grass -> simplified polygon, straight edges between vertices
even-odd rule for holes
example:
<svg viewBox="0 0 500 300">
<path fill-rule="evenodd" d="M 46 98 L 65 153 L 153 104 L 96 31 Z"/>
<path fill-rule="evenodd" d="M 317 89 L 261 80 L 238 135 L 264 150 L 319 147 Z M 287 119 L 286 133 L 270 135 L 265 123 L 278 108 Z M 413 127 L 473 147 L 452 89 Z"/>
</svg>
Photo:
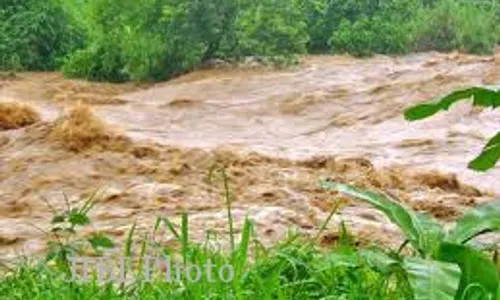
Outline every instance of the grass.
<svg viewBox="0 0 500 300">
<path fill-rule="evenodd" d="M 45 264 L 25 262 L 17 266 L 14 272 L 0 280 L 0 299 L 247 299 L 257 297 L 261 299 L 412 299 L 411 291 L 405 279 L 386 275 L 372 270 L 368 264 L 364 262 L 361 256 L 352 256 L 356 248 L 346 243 L 333 250 L 324 251 L 308 241 L 292 236 L 288 240 L 268 251 L 254 251 L 251 264 L 246 254 L 252 247 L 253 243 L 247 230 L 235 251 L 226 254 L 209 250 L 200 245 L 189 243 L 183 246 L 179 263 L 205 265 L 209 260 L 216 266 L 227 264 L 235 267 L 235 276 L 233 281 L 225 282 L 214 276 L 215 280 L 211 282 L 203 275 L 200 282 L 193 283 L 183 277 L 181 281 L 169 283 L 160 277 L 146 283 L 139 269 L 129 276 L 133 280 L 126 284 L 100 283 L 95 277 L 86 283 L 67 283 L 61 277 L 61 273 Z M 253 226 L 246 222 L 247 229 Z M 172 249 L 162 249 L 168 252 Z"/>
<path fill-rule="evenodd" d="M 31 107 L 27 105 L 13 102 L 4 102 L 0 104 L 0 130 L 7 130 L 16 129 L 31 125 L 35 123 L 40 121 L 40 117 L 38 113 Z"/>
</svg>

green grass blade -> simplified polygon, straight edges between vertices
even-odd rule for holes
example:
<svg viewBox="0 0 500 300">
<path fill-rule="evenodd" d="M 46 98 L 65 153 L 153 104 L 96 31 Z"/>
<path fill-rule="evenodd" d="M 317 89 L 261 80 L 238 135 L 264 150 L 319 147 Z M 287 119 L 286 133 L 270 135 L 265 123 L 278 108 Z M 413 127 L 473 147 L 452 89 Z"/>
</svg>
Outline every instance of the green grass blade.
<svg viewBox="0 0 500 300">
<path fill-rule="evenodd" d="M 237 268 L 238 272 L 237 273 L 243 269 L 246 264 L 248 256 L 249 250 L 250 241 L 253 234 L 253 225 L 251 221 L 247 217 L 245 220 L 242 233 L 241 241 L 239 245 L 237 254 L 236 259 Z"/>
<path fill-rule="evenodd" d="M 314 240 L 318 240 L 321 236 L 321 235 L 326 229 L 329 223 L 333 217 L 335 213 L 336 213 L 340 206 L 340 202 L 338 200 L 335 205 L 331 211 L 327 218 L 320 228 L 314 239 Z"/>
<path fill-rule="evenodd" d="M 184 264 L 186 265 L 187 263 L 188 257 L 189 241 L 188 216 L 187 212 L 183 212 L 182 214 L 181 221 L 181 234 L 182 232 L 181 239 L 182 255 Z"/>
<path fill-rule="evenodd" d="M 165 225 L 170 232 L 175 236 L 178 241 L 180 241 L 182 240 L 180 235 L 176 229 L 174 224 L 167 218 L 163 218 L 165 219 L 162 219 Z"/>
<path fill-rule="evenodd" d="M 136 223 L 135 220 L 127 236 L 127 238 L 125 242 L 124 253 L 125 258 L 127 258 L 131 256 L 132 252 L 133 238 L 135 233 L 136 227 Z"/>
<path fill-rule="evenodd" d="M 139 257 L 138 269 L 139 273 L 139 278 L 141 278 L 142 279 L 144 274 L 142 273 L 143 271 L 144 261 L 146 254 L 148 243 L 148 235 L 149 234 L 145 233 L 141 246 Z M 147 262 L 145 263 L 150 263 L 148 262 Z M 147 273 L 146 276 L 148 275 Z"/>
<path fill-rule="evenodd" d="M 223 167 L 221 170 L 223 178 L 224 188 L 224 196 L 226 204 L 227 209 L 228 221 L 230 240 L 231 249 L 234 253 L 235 248 L 235 244 L 234 227 L 232 215 L 232 202 L 230 196 L 229 183 L 229 179 L 227 176 L 226 171 Z"/>
</svg>

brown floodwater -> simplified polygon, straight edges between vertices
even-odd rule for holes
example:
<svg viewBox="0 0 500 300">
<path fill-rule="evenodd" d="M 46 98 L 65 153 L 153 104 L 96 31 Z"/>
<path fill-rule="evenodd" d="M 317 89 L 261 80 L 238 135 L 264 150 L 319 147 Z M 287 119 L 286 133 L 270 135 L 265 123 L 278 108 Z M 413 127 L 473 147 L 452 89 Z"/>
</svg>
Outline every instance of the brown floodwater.
<svg viewBox="0 0 500 300">
<path fill-rule="evenodd" d="M 428 120 L 410 123 L 402 119 L 403 110 L 411 105 L 438 97 L 457 89 L 474 85 L 500 86 L 500 52 L 495 56 L 426 53 L 397 57 L 377 56 L 367 59 L 357 59 L 347 56 L 305 56 L 300 65 L 283 71 L 251 68 L 200 70 L 165 83 L 153 84 L 102 84 L 63 79 L 59 73 L 26 73 L 0 81 L 0 101 L 12 100 L 29 104 L 39 111 L 44 122 L 23 129 L 0 132 L 0 257 L 12 258 L 21 253 L 33 253 L 43 249 L 46 239 L 37 227 L 48 228 L 51 211 L 41 198 L 45 197 L 56 207 L 64 208 L 63 191 L 73 204 L 99 186 L 104 190 L 93 212 L 94 228 L 121 239 L 136 219 L 141 233 L 151 229 L 156 216 L 167 216 L 177 220 L 180 212 L 186 210 L 191 214 L 191 229 L 195 239 L 202 240 L 207 229 L 213 229 L 226 238 L 227 224 L 220 181 L 208 182 L 207 175 L 214 162 L 225 165 L 230 176 L 237 230 L 247 214 L 256 222 L 259 237 L 267 246 L 284 237 L 289 229 L 295 229 L 308 234 L 315 233 L 337 201 L 344 203 L 324 236 L 324 244 L 334 241 L 340 220 L 345 220 L 361 241 L 376 241 L 394 245 L 401 240 L 398 232 L 384 217 L 366 205 L 318 188 L 317 179 L 326 177 L 389 193 L 414 208 L 449 222 L 474 205 L 500 195 L 500 166 L 486 173 L 477 173 L 467 169 L 467 163 L 500 128 L 500 111 L 473 108 L 466 102 Z M 132 146 L 122 150 L 92 149 L 76 153 L 68 150 L 46 137 L 52 123 L 66 110 L 79 102 L 90 105 L 98 116 L 112 128 L 131 139 Z M 164 243 L 175 243 L 166 237 Z"/>
</svg>

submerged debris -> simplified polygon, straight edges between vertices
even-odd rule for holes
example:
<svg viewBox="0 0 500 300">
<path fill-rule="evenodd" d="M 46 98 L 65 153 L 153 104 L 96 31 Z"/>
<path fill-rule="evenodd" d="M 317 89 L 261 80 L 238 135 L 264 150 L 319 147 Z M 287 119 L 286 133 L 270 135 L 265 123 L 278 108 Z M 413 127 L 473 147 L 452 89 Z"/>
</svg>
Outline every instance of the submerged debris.
<svg viewBox="0 0 500 300">
<path fill-rule="evenodd" d="M 49 139 L 60 142 L 63 147 L 75 152 L 79 152 L 96 147 L 100 149 L 119 151 L 125 151 L 129 147 L 131 143 L 129 139 L 113 130 L 105 123 L 93 114 L 92 110 L 89 106 L 78 104 L 67 114 L 56 120 L 49 135 Z"/>
<path fill-rule="evenodd" d="M 2 102 L 0 105 L 0 130 L 7 130 L 16 129 L 28 126 L 40 121 L 40 117 L 37 111 L 36 112 L 33 108 L 26 104 L 17 103 L 13 102 Z"/>
</svg>

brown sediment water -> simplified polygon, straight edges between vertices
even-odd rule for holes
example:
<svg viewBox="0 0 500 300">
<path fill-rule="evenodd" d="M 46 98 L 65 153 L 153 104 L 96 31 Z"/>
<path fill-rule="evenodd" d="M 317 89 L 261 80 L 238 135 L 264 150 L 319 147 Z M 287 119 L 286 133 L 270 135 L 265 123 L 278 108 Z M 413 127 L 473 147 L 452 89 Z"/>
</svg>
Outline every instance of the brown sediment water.
<svg viewBox="0 0 500 300">
<path fill-rule="evenodd" d="M 220 180 L 208 181 L 208 172 L 214 164 L 225 165 L 229 176 L 237 231 L 247 215 L 256 222 L 259 237 L 267 246 L 284 237 L 291 228 L 311 235 L 316 232 L 337 202 L 344 203 L 323 237 L 326 244 L 335 240 L 339 222 L 344 219 L 361 242 L 375 241 L 395 246 L 401 239 L 397 229 L 374 209 L 333 192 L 325 192 L 318 187 L 318 179 L 328 177 L 362 187 L 386 192 L 415 209 L 429 213 L 445 222 L 451 222 L 470 207 L 500 195 L 500 167 L 483 174 L 467 170 L 467 163 L 500 128 L 500 112 L 473 108 L 466 102 L 428 120 L 412 123 L 406 122 L 401 114 L 406 107 L 441 96 L 456 89 L 476 85 L 500 86 L 500 52 L 495 56 L 472 56 L 455 53 L 449 54 L 426 53 L 397 57 L 376 56 L 368 59 L 357 59 L 347 56 L 319 56 L 303 57 L 301 65 L 287 70 L 235 69 L 200 70 L 169 82 L 152 85 L 91 83 L 64 79 L 57 73 L 24 73 L 0 83 L 0 101 L 14 101 L 29 105 L 39 112 L 42 121 L 21 129 L 0 131 L 0 257 L 11 258 L 21 253 L 33 253 L 44 249 L 45 238 L 36 227 L 48 228 L 51 218 L 50 210 L 41 198 L 47 198 L 55 207 L 64 208 L 63 192 L 74 203 L 97 188 L 104 187 L 93 212 L 94 229 L 104 231 L 121 241 L 135 219 L 141 232 L 151 230 L 156 216 L 166 216 L 177 220 L 181 211 L 190 212 L 192 236 L 201 241 L 207 229 L 215 229 L 224 239 L 227 235 L 227 222 Z M 71 110 L 78 103 L 80 111 Z"/>
</svg>

